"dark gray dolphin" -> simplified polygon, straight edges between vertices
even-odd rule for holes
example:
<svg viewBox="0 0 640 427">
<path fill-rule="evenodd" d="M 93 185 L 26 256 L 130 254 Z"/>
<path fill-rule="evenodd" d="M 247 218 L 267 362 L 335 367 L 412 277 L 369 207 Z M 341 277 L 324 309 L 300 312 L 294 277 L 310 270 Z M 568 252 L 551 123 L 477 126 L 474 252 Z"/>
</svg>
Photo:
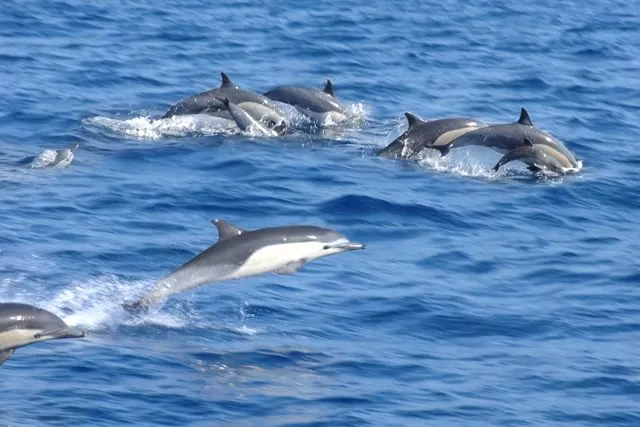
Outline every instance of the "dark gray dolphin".
<svg viewBox="0 0 640 427">
<path fill-rule="evenodd" d="M 379 151 L 376 155 L 394 158 L 410 159 L 415 158 L 423 149 L 438 145 L 445 145 L 459 136 L 485 125 L 477 120 L 463 117 L 438 119 L 436 120 L 426 121 L 411 113 L 407 112 L 405 113 L 408 123 L 408 129 L 391 143 L 387 146 Z"/>
<path fill-rule="evenodd" d="M 522 107 L 519 120 L 514 123 L 494 125 L 479 128 L 458 137 L 446 145 L 432 146 L 444 156 L 453 148 L 458 148 L 468 146 L 481 146 L 490 148 L 502 153 L 512 150 L 523 144 L 524 139 L 527 139 L 535 145 L 545 145 L 563 155 L 571 163 L 571 167 L 578 170 L 582 165 L 567 148 L 559 140 L 535 127 L 534 127 L 527 111 Z"/>
<path fill-rule="evenodd" d="M 225 98 L 221 100 L 233 119 L 241 130 L 255 134 L 271 136 L 275 136 L 279 134 L 276 131 L 266 127 L 259 121 L 255 119 L 245 110 L 234 103 L 230 102 L 228 98 Z"/>
<path fill-rule="evenodd" d="M 285 86 L 276 87 L 264 93 L 268 98 L 294 106 L 301 114 L 305 115 L 315 121 L 323 123 L 330 121 L 337 122 L 344 120 L 346 117 L 346 112 L 344 108 L 336 98 L 331 80 L 327 80 L 326 84 L 323 90 L 312 88 Z"/>
<path fill-rule="evenodd" d="M 231 118 L 220 112 L 225 109 L 220 99 L 225 97 L 237 104 L 244 102 L 251 102 L 268 106 L 273 109 L 277 109 L 270 99 L 258 93 L 241 89 L 233 83 L 226 73 L 221 72 L 222 82 L 220 86 L 206 91 L 197 95 L 186 98 L 171 107 L 168 111 L 162 118 L 167 118 L 178 115 L 206 113 L 226 118 Z"/>
<path fill-rule="evenodd" d="M 123 304 L 124 308 L 131 312 L 135 312 L 145 309 L 154 304 L 162 302 L 172 295 L 212 282 L 245 278 L 271 272 L 279 274 L 293 274 L 306 263 L 319 258 L 352 250 L 365 249 L 365 244 L 352 242 L 342 234 L 334 230 L 313 226 L 302 225 L 267 228 L 247 231 L 219 219 L 211 221 L 217 228 L 219 237 L 217 242 L 163 278 L 139 300 L 132 304 Z"/>
<path fill-rule="evenodd" d="M 501 167 L 510 162 L 518 160 L 528 165 L 528 169 L 535 172 L 541 172 L 546 175 L 552 173 L 558 175 L 563 175 L 571 168 L 569 160 L 559 152 L 546 145 L 540 144 L 533 144 L 530 140 L 525 138 L 522 145 L 507 152 L 498 162 L 492 170 L 497 171 Z"/>
<path fill-rule="evenodd" d="M 0 303 L 0 364 L 4 363 L 14 352 L 18 348 L 38 342 L 57 339 L 85 337 L 86 332 L 69 327 L 56 315 L 43 309 L 31 305 L 20 303 Z"/>
</svg>

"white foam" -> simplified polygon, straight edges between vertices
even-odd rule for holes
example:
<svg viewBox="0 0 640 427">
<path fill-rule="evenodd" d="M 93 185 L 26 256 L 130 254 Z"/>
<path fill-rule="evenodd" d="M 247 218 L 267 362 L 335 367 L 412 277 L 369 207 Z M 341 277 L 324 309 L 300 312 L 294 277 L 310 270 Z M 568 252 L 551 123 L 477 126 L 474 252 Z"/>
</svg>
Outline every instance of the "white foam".
<svg viewBox="0 0 640 427">
<path fill-rule="evenodd" d="M 55 150 L 46 149 L 35 157 L 28 167 L 36 169 L 45 168 L 52 164 L 55 160 L 57 154 Z"/>
<path fill-rule="evenodd" d="M 497 172 L 492 170 L 493 162 L 490 167 L 486 160 L 472 156 L 468 150 L 460 150 L 455 153 L 450 153 L 442 158 L 436 150 L 427 149 L 421 152 L 419 162 L 421 165 L 429 167 L 439 172 L 450 173 L 462 176 L 478 177 L 490 180 L 495 180 L 505 175 L 507 169 L 501 169 Z"/>
<path fill-rule="evenodd" d="M 169 312 L 157 310 L 131 317 L 124 309 L 121 304 L 125 302 L 134 300 L 146 289 L 153 285 L 153 281 L 125 281 L 113 276 L 104 276 L 83 281 L 77 281 L 51 295 L 41 293 L 34 296 L 34 291 L 24 285 L 30 281 L 25 275 L 10 279 L 6 278 L 0 282 L 0 300 L 27 303 L 48 310 L 62 318 L 68 325 L 78 327 L 89 331 L 115 327 L 124 324 L 134 325 L 143 324 L 153 324 L 171 328 L 182 328 L 189 323 L 188 315 L 183 313 Z"/>
<path fill-rule="evenodd" d="M 83 120 L 83 124 L 103 128 L 127 136 L 144 139 L 159 139 L 165 137 L 184 136 L 192 134 L 214 135 L 219 134 L 236 134 L 239 130 L 234 121 L 205 114 L 196 114 L 194 115 L 185 115 L 175 116 L 164 119 L 154 119 L 143 116 L 136 117 L 124 120 L 120 120 L 102 116 L 91 117 Z"/>
</svg>

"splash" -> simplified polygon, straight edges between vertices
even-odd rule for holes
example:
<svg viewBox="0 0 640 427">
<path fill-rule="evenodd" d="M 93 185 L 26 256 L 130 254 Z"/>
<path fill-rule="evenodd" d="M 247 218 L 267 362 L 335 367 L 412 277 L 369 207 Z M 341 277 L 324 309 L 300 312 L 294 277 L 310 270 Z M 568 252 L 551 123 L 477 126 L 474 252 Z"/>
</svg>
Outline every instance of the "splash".
<svg viewBox="0 0 640 427">
<path fill-rule="evenodd" d="M 443 157 L 435 150 L 426 149 L 421 152 L 420 157 L 419 164 L 433 169 L 439 172 L 455 174 L 461 176 L 481 178 L 489 180 L 496 180 L 508 173 L 506 168 L 498 171 L 493 171 L 492 166 L 495 162 L 489 163 L 485 160 L 487 156 L 473 156 L 470 150 L 461 150 Z"/>
<path fill-rule="evenodd" d="M 144 324 L 155 324 L 170 328 L 181 328 L 189 323 L 188 314 L 180 313 L 177 309 L 172 312 L 151 311 L 139 316 L 131 317 L 120 305 L 126 300 L 134 299 L 138 295 L 154 283 L 150 281 L 126 281 L 113 276 L 106 276 L 90 279 L 86 281 L 74 282 L 69 286 L 52 295 L 42 294 L 34 295 L 33 291 L 24 286 L 24 282 L 28 282 L 28 278 L 24 275 L 11 279 L 4 279 L 0 284 L 0 300 L 21 302 L 37 306 L 52 312 L 59 316 L 70 326 L 74 326 L 88 330 L 111 329 L 123 324 L 133 325 Z"/>
<path fill-rule="evenodd" d="M 164 119 L 155 119 L 143 116 L 136 117 L 124 120 L 120 120 L 102 116 L 91 117 L 83 120 L 83 124 L 108 130 L 125 136 L 143 139 L 150 139 L 154 140 L 166 137 L 179 137 L 196 134 L 205 135 L 215 135 L 222 134 L 231 135 L 237 133 L 239 130 L 234 122 L 230 120 L 205 114 L 175 116 Z"/>
<path fill-rule="evenodd" d="M 45 168 L 51 165 L 55 160 L 57 155 L 56 150 L 46 149 L 34 158 L 32 162 L 30 163 L 29 167 L 35 169 Z"/>
</svg>

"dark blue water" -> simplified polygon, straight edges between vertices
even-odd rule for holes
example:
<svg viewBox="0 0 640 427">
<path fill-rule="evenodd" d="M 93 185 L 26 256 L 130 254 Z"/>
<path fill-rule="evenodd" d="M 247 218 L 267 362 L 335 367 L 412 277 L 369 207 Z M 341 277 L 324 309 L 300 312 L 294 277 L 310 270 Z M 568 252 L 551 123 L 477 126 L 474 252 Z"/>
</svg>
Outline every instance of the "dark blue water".
<svg viewBox="0 0 640 427">
<path fill-rule="evenodd" d="M 640 9 L 634 1 L 459 1 L 424 2 L 354 1 L 211 2 L 187 0 L 164 6 L 162 2 L 28 0 L 3 4 L 0 22 L 0 300 L 39 304 L 89 332 L 85 339 L 49 342 L 20 349 L 0 370 L 0 424 L 13 426 L 68 425 L 385 426 L 640 426 L 640 189 Z M 367 250 L 319 259 L 292 276 L 268 275 L 205 287 L 172 297 L 159 312 L 131 320 L 120 307 L 122 300 L 138 296 L 155 281 L 215 241 L 212 218 L 223 218 L 247 229 L 298 223 L 328 226 L 368 245 Z M 430 119 L 464 114 L 494 123 L 515 122 L 521 107 L 527 108 L 535 125 L 561 139 L 585 164 L 578 176 L 541 180 L 515 164 L 497 174 L 490 170 L 500 154 L 480 149 L 460 150 L 443 161 L 431 156 L 417 164 L 374 157 L 374 153 L 406 129 L 405 110 Z M 351 118 L 347 126 L 296 132 L 283 138 L 261 138 L 223 130 L 199 117 L 153 120 L 179 99 L 218 85 L 223 70 L 241 87 L 261 92 L 284 83 L 320 88 L 327 77 L 333 80 L 338 98 L 349 107 Z M 80 143 L 74 162 L 66 169 L 29 168 L 31 155 Z"/>
</svg>

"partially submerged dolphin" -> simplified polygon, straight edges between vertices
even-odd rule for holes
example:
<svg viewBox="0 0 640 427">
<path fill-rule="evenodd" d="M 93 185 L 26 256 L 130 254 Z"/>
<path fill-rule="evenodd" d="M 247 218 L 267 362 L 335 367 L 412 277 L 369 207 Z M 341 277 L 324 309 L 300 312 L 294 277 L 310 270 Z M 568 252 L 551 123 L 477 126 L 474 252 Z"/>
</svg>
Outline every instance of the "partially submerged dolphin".
<svg viewBox="0 0 640 427">
<path fill-rule="evenodd" d="M 555 174 L 558 175 L 563 175 L 571 168 L 569 160 L 559 152 L 546 145 L 540 144 L 533 144 L 529 139 L 525 138 L 522 145 L 507 152 L 498 162 L 492 170 L 497 171 L 501 167 L 510 162 L 518 160 L 528 165 L 529 170 L 535 172 L 541 172 L 545 175 Z"/>
<path fill-rule="evenodd" d="M 73 147 L 66 149 L 46 150 L 34 157 L 30 165 L 31 168 L 63 168 L 68 166 L 74 158 L 74 154 L 80 146 L 76 143 Z"/>
<path fill-rule="evenodd" d="M 288 121 L 279 110 L 271 108 L 263 104 L 259 104 L 252 102 L 243 102 L 237 105 L 249 114 L 253 118 L 261 123 L 268 128 L 274 130 L 280 135 L 286 133 L 290 124 Z"/>
<path fill-rule="evenodd" d="M 74 158 L 74 154 L 77 150 L 79 148 L 79 144 L 75 144 L 72 148 L 68 149 L 60 149 L 56 150 L 56 156 L 50 167 L 65 167 L 69 165 Z"/>
<path fill-rule="evenodd" d="M 211 222 L 217 227 L 219 237 L 216 243 L 162 279 L 138 301 L 132 304 L 123 304 L 124 308 L 131 312 L 135 312 L 145 309 L 154 304 L 162 302 L 172 295 L 212 282 L 245 278 L 271 272 L 278 274 L 294 274 L 306 263 L 318 258 L 353 250 L 365 249 L 365 244 L 352 242 L 342 234 L 334 230 L 313 226 L 301 225 L 266 228 L 249 231 L 241 229 L 220 219 L 215 219 Z"/>
<path fill-rule="evenodd" d="M 458 137 L 445 145 L 435 145 L 431 147 L 437 150 L 444 156 L 453 148 L 458 148 L 468 146 L 480 146 L 487 147 L 499 152 L 504 153 L 522 145 L 525 138 L 532 142 L 535 145 L 545 145 L 556 151 L 570 161 L 571 168 L 578 170 L 582 165 L 574 156 L 559 140 L 535 127 L 534 127 L 527 111 L 522 107 L 520 116 L 517 122 L 513 123 L 494 125 L 479 128 Z"/>
<path fill-rule="evenodd" d="M 328 79 L 323 90 L 311 88 L 288 86 L 282 86 L 274 88 L 264 93 L 268 98 L 294 106 L 299 112 L 317 122 L 323 123 L 332 122 L 336 123 L 346 119 L 346 111 L 339 101 L 336 99 L 332 81 Z"/>
<path fill-rule="evenodd" d="M 408 122 L 408 129 L 391 143 L 379 151 L 376 155 L 395 158 L 410 159 L 415 158 L 423 149 L 440 145 L 446 145 L 459 136 L 486 125 L 474 119 L 462 117 L 448 118 L 426 121 L 409 112 L 404 112 Z"/>
<path fill-rule="evenodd" d="M 217 112 L 224 111 L 224 106 L 220 99 L 225 97 L 235 103 L 250 102 L 258 104 L 262 104 L 277 110 L 276 107 L 270 99 L 258 93 L 241 89 L 234 83 L 231 80 L 226 73 L 221 72 L 222 82 L 220 86 L 206 91 L 197 95 L 186 98 L 171 107 L 162 118 L 168 118 L 177 115 L 207 113 L 217 115 Z M 221 117 L 226 116 L 223 113 Z"/>
<path fill-rule="evenodd" d="M 31 305 L 20 303 L 0 303 L 0 364 L 4 363 L 18 348 L 38 342 L 57 339 L 85 337 L 86 332 L 69 327 L 56 315 L 48 311 Z"/>
<path fill-rule="evenodd" d="M 249 113 L 239 106 L 229 101 L 228 97 L 220 100 L 221 101 L 237 125 L 241 130 L 255 134 L 271 136 L 275 136 L 279 134 L 276 131 L 265 126 L 259 121 L 253 118 Z"/>
</svg>

